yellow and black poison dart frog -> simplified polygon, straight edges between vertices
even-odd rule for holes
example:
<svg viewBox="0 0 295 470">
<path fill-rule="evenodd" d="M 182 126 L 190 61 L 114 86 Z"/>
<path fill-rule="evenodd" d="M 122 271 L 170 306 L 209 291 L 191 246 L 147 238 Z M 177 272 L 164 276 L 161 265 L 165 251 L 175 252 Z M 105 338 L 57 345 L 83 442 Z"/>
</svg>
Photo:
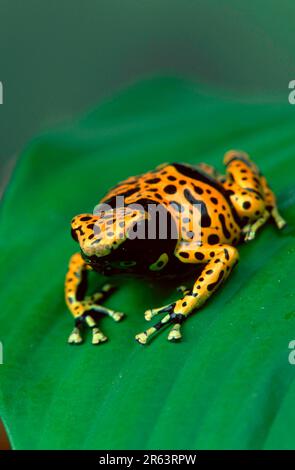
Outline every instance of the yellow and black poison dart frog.
<svg viewBox="0 0 295 470">
<path fill-rule="evenodd" d="M 80 251 L 71 257 L 65 284 L 65 296 L 67 305 L 75 319 L 75 326 L 67 341 L 71 344 L 82 343 L 82 327 L 87 324 L 92 330 L 92 344 L 98 344 L 108 339 L 97 326 L 97 314 L 106 314 L 118 322 L 124 315 L 101 305 L 114 288 L 108 283 L 98 292 L 91 296 L 87 295 L 87 276 L 90 269 L 105 275 L 129 274 L 153 277 L 159 281 L 164 276 L 179 276 L 193 268 L 196 278 L 191 290 L 183 286 L 181 299 L 162 307 L 145 311 L 145 319 L 149 321 L 155 316 L 163 314 L 161 320 L 143 332 L 136 335 L 136 340 L 144 345 L 152 335 L 166 325 L 171 325 L 167 340 L 174 341 L 181 339 L 181 325 L 193 311 L 200 308 L 227 278 L 238 261 L 239 255 L 236 247 L 240 242 L 253 240 L 258 229 L 271 217 L 280 230 L 286 223 L 279 213 L 276 204 L 276 199 L 266 180 L 257 167 L 244 152 L 231 150 L 225 154 L 224 161 L 226 172 L 223 176 L 212 167 L 203 163 L 193 166 L 177 163 L 165 164 L 150 172 L 127 179 L 110 190 L 97 207 L 99 213 L 77 215 L 72 221 L 72 236 L 80 244 Z M 161 218 L 166 221 L 166 233 L 162 233 Z M 117 202 L 123 198 L 123 203 L 118 206 Z M 156 207 L 154 211 L 148 209 Z"/>
</svg>

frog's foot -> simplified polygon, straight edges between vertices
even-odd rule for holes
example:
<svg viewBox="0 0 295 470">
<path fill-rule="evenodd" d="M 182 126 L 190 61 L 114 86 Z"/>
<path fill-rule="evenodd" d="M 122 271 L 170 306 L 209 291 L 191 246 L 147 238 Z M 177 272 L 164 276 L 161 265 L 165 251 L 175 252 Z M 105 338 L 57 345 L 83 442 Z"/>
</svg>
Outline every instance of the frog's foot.
<svg viewBox="0 0 295 470">
<path fill-rule="evenodd" d="M 157 308 L 149 309 L 144 312 L 144 316 L 146 321 L 150 321 L 153 317 L 159 314 L 164 313 L 170 310 L 171 308 L 171 304 L 168 304 L 168 305 Z M 181 293 L 182 293 L 183 296 L 187 295 L 190 291 L 190 289 L 188 287 L 184 285 L 181 285 L 176 288 L 176 290 Z"/>
<path fill-rule="evenodd" d="M 86 325 L 92 330 L 92 344 L 96 345 L 100 343 L 104 342 L 108 339 L 97 326 L 96 322 L 93 317 L 89 314 L 84 314 L 80 317 L 76 318 L 75 322 L 75 326 L 70 335 L 68 339 L 68 343 L 74 345 L 78 345 L 83 342 L 82 331 L 83 326 Z"/>
<path fill-rule="evenodd" d="M 256 232 L 253 230 L 252 229 L 251 225 L 248 225 L 244 227 L 243 231 L 244 237 L 244 241 L 247 242 L 248 242 L 254 239 L 256 235 Z"/>
<path fill-rule="evenodd" d="M 283 229 L 287 224 L 287 223 L 283 218 L 278 211 L 277 207 L 275 205 L 275 207 L 270 210 L 272 211 L 265 210 L 259 218 L 252 224 L 247 224 L 243 229 L 244 237 L 244 241 L 247 242 L 251 241 L 254 239 L 259 228 L 265 224 L 267 220 L 271 217 L 273 218 L 278 229 Z"/>
<path fill-rule="evenodd" d="M 283 217 L 280 214 L 277 208 L 278 207 L 274 207 L 271 211 L 271 215 L 274 220 L 276 225 L 280 230 L 284 228 L 287 224 L 287 223 Z"/>
<path fill-rule="evenodd" d="M 82 335 L 81 334 L 81 330 L 79 327 L 75 326 L 70 335 L 68 339 L 68 343 L 71 344 L 75 344 L 77 345 L 82 343 L 83 341 Z"/>
<path fill-rule="evenodd" d="M 264 225 L 267 220 L 269 219 L 270 215 L 270 213 L 266 210 L 265 210 L 259 219 L 256 220 L 253 224 L 249 224 L 244 227 L 243 230 L 244 236 L 245 234 L 244 241 L 247 242 L 251 241 L 254 239 L 259 228 Z"/>
<path fill-rule="evenodd" d="M 75 322 L 75 327 L 71 333 L 68 339 L 68 344 L 81 344 L 83 341 L 82 334 L 81 334 L 83 325 L 85 325 L 92 329 L 92 342 L 94 345 L 104 342 L 108 339 L 101 331 L 97 326 L 96 318 L 96 314 L 102 314 L 107 315 L 113 319 L 114 321 L 119 322 L 123 318 L 124 314 L 121 312 L 115 311 L 99 304 L 95 303 L 101 299 L 100 292 L 91 296 L 85 297 L 84 301 L 79 301 L 74 307 L 76 315 Z"/>
<path fill-rule="evenodd" d="M 108 338 L 106 337 L 98 327 L 93 327 L 92 330 L 92 344 L 95 345 L 99 344 L 99 343 L 107 341 Z"/>
<path fill-rule="evenodd" d="M 112 310 L 108 308 L 101 305 L 101 302 L 107 298 L 116 288 L 110 284 L 106 284 L 101 288 L 100 292 L 96 293 L 91 296 L 85 297 L 85 301 L 89 303 L 87 310 L 92 310 L 99 313 L 105 314 L 111 317 L 114 321 L 118 322 L 124 317 L 124 313 Z"/>
<path fill-rule="evenodd" d="M 154 315 L 155 315 L 169 311 L 160 321 L 153 326 L 149 328 L 143 332 L 136 335 L 135 339 L 141 344 L 146 344 L 150 336 L 158 331 L 165 326 L 174 323 L 174 324 L 168 335 L 168 340 L 175 342 L 180 340 L 182 336 L 180 331 L 182 322 L 188 317 L 183 314 L 177 314 L 173 313 L 173 311 L 175 304 L 169 304 L 171 305 L 156 309 L 151 310 L 148 312 L 155 312 Z"/>
<path fill-rule="evenodd" d="M 168 340 L 172 342 L 176 342 L 182 339 L 181 330 L 181 324 L 179 323 L 175 323 L 175 324 L 170 331 L 168 335 Z"/>
<path fill-rule="evenodd" d="M 160 329 L 167 324 L 171 323 L 172 321 L 169 314 L 168 314 L 159 322 L 154 325 L 153 327 L 149 328 L 143 332 L 136 335 L 135 338 L 140 344 L 146 344 L 150 336 L 152 335 Z"/>
</svg>

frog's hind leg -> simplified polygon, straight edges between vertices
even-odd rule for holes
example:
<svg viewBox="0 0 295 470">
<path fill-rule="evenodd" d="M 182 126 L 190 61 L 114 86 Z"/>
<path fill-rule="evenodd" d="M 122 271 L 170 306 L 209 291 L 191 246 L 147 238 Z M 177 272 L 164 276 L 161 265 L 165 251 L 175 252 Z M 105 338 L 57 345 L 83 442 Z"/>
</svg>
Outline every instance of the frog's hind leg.
<svg viewBox="0 0 295 470">
<path fill-rule="evenodd" d="M 107 340 L 107 338 L 98 328 L 94 317 L 98 312 L 109 316 L 115 321 L 119 321 L 123 317 L 123 313 L 112 310 L 101 305 L 101 304 L 115 289 L 111 284 L 105 284 L 100 291 L 90 296 L 86 296 L 88 271 L 91 269 L 84 261 L 80 253 L 76 253 L 71 257 L 65 283 L 65 298 L 68 307 L 75 319 L 75 326 L 68 339 L 68 344 L 80 344 L 83 342 L 82 331 L 85 325 L 92 329 L 92 344 L 98 344 Z"/>
<path fill-rule="evenodd" d="M 266 179 L 263 175 L 260 175 L 260 181 L 262 185 L 264 194 L 264 198 L 266 205 L 267 208 L 270 213 L 271 217 L 273 218 L 278 229 L 282 229 L 288 224 L 280 214 L 277 205 L 276 197 L 275 195 L 269 186 L 269 185 Z"/>
<path fill-rule="evenodd" d="M 245 235 L 245 241 L 253 240 L 259 228 L 265 224 L 267 220 L 271 217 L 275 220 L 277 227 L 280 229 L 284 227 L 286 223 L 279 213 L 277 208 L 275 195 L 270 189 L 266 180 L 255 164 L 245 152 L 235 150 L 231 150 L 226 153 L 224 157 L 224 163 L 226 167 L 227 178 L 224 187 L 227 191 L 232 203 L 244 225 L 243 232 Z"/>
<path fill-rule="evenodd" d="M 200 308 L 204 303 L 217 289 L 228 276 L 238 261 L 238 254 L 237 249 L 229 245 L 216 245 L 216 247 L 211 245 L 197 246 L 192 242 L 186 242 L 182 241 L 178 245 L 175 252 L 175 256 L 185 263 L 189 263 L 193 264 L 200 263 L 204 264 L 204 267 L 194 284 L 191 290 L 185 291 L 183 297 L 177 301 L 159 309 L 154 309 L 155 314 L 163 313 L 164 317 L 157 323 L 143 332 L 136 335 L 136 340 L 142 344 L 146 344 L 149 338 L 161 329 L 170 324 L 174 324 L 168 336 L 168 340 L 175 341 L 181 339 L 181 325 L 194 310 Z"/>
</svg>

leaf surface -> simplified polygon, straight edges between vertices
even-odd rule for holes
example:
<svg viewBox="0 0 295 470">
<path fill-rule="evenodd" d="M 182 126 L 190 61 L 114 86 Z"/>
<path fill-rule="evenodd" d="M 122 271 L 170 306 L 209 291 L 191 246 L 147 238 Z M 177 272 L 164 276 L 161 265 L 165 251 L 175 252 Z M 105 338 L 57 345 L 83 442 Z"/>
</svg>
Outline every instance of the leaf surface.
<svg viewBox="0 0 295 470">
<path fill-rule="evenodd" d="M 294 448 L 295 411 L 294 406 L 294 367 L 288 361 L 289 343 L 295 336 L 294 275 L 295 256 L 294 251 L 295 195 L 294 181 L 295 123 L 294 108 L 287 103 L 252 102 L 198 89 L 197 85 L 177 79 L 160 78 L 141 82 L 118 94 L 81 118 L 35 138 L 24 150 L 2 203 L 0 218 L 1 265 L 0 338 L 3 344 L 4 364 L 0 366 L 0 411 L 15 449 L 213 449 Z M 149 307 L 163 305 L 176 299 L 175 284 L 152 284 L 145 281 L 122 279 L 118 290 L 105 304 L 126 312 L 127 318 L 119 325 L 105 317 L 99 325 L 109 338 L 109 343 L 93 348 L 89 334 L 84 345 L 76 348 L 66 344 L 73 323 L 63 300 L 63 283 L 69 257 L 77 248 L 69 234 L 69 222 L 75 214 L 91 211 L 108 189 L 122 179 L 151 169 L 158 164 L 169 161 L 197 162 L 205 161 L 221 170 L 223 153 L 230 148 L 240 148 L 250 153 L 268 179 L 278 196 L 280 209 L 290 226 L 280 234 L 272 224 L 265 227 L 254 242 L 240 248 L 240 263 L 230 279 L 201 311 L 191 316 L 183 328 L 184 340 L 179 344 L 171 344 L 166 340 L 167 332 L 161 333 L 147 348 L 135 343 L 134 335 L 147 326 L 142 313 Z M 103 283 L 103 279 L 98 277 L 93 282 Z"/>
</svg>

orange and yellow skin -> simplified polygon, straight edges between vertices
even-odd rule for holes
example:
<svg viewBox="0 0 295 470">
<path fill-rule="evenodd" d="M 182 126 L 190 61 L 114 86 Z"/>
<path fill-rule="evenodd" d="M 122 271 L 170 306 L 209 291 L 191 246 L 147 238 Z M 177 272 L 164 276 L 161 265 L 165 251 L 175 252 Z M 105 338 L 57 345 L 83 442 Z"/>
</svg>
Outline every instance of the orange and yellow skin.
<svg viewBox="0 0 295 470">
<path fill-rule="evenodd" d="M 200 308 L 228 277 L 239 259 L 237 244 L 254 240 L 257 230 L 271 217 L 280 229 L 286 224 L 278 212 L 275 196 L 257 167 L 244 152 L 231 150 L 225 154 L 224 161 L 226 168 L 225 175 L 218 174 L 214 168 L 204 163 L 194 166 L 173 163 L 162 165 L 155 170 L 126 180 L 111 189 L 100 203 L 113 206 L 117 196 L 124 196 L 124 206 L 98 215 L 84 214 L 75 217 L 72 221 L 72 236 L 80 244 L 81 253 L 76 253 L 71 258 L 65 284 L 65 296 L 68 307 L 75 319 L 75 327 L 69 338 L 69 343 L 78 344 L 82 342 L 82 324 L 88 325 L 93 331 L 93 345 L 107 340 L 97 326 L 97 313 L 107 314 L 118 322 L 124 315 L 100 305 L 113 288 L 108 283 L 94 296 L 87 296 L 87 272 L 93 269 L 104 275 L 119 275 L 124 274 L 154 277 L 158 281 L 165 276 L 177 276 L 196 265 L 201 267 L 191 290 L 183 287 L 181 299 L 163 307 L 146 310 L 145 317 L 148 321 L 157 315 L 163 314 L 162 319 L 153 326 L 135 336 L 138 342 L 144 345 L 150 336 L 166 325 L 173 324 L 167 339 L 174 341 L 181 339 L 181 325 L 190 313 Z M 130 231 L 145 225 L 151 218 L 147 209 L 149 203 L 158 204 L 167 216 L 170 226 L 177 230 L 177 238 L 155 239 L 131 240 Z M 139 203 L 143 209 L 138 208 Z"/>
</svg>

